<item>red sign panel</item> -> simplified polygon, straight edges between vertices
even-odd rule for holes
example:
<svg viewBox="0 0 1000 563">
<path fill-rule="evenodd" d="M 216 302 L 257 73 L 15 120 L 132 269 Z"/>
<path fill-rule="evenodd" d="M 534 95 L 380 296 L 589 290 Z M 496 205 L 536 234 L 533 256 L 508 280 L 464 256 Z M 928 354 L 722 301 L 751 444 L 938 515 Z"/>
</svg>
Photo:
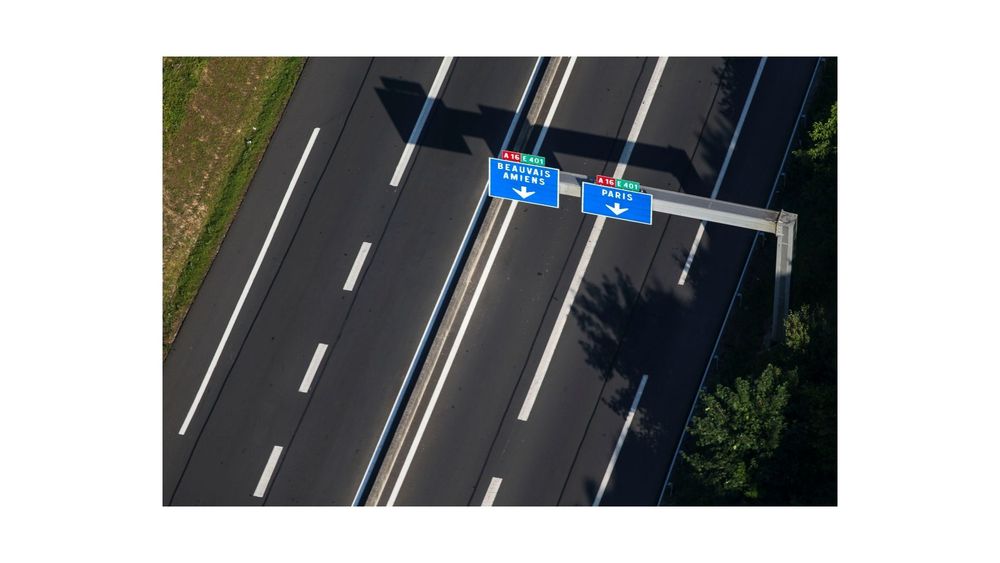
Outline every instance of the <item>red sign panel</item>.
<svg viewBox="0 0 1000 563">
<path fill-rule="evenodd" d="M 503 150 L 501 156 L 502 159 L 517 162 L 521 162 L 521 152 L 515 152 L 511 151 Z"/>
<path fill-rule="evenodd" d="M 596 184 L 603 186 L 616 187 L 616 181 L 614 178 L 600 175 L 596 175 Z"/>
</svg>

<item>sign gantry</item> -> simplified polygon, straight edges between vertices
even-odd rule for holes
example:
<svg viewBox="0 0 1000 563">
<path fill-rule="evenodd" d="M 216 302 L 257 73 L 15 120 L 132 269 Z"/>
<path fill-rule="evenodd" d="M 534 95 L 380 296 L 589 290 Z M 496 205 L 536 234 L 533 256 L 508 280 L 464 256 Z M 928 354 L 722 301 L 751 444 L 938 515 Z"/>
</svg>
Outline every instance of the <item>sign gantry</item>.
<svg viewBox="0 0 1000 563">
<path fill-rule="evenodd" d="M 724 224 L 774 234 L 777 238 L 777 248 L 771 341 L 783 338 L 783 321 L 788 312 L 794 241 L 797 228 L 797 214 L 748 206 L 689 194 L 641 186 L 637 182 L 598 175 L 593 182 L 586 176 L 546 167 L 544 157 L 504 151 L 501 159 L 490 158 L 490 185 L 489 194 L 493 197 L 558 208 L 560 194 L 575 197 L 581 197 L 581 209 L 583 213 L 648 225 L 652 225 L 652 212 L 657 212 L 686 217 L 702 221 Z"/>
</svg>

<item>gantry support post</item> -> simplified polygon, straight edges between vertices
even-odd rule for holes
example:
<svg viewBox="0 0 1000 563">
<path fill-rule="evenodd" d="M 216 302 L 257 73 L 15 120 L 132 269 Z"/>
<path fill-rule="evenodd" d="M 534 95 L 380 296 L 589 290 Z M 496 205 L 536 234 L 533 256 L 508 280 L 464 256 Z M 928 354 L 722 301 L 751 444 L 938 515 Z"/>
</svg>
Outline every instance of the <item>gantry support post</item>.
<svg viewBox="0 0 1000 563">
<path fill-rule="evenodd" d="M 774 291 L 772 327 L 770 334 L 770 339 L 772 343 L 780 342 L 784 337 L 784 320 L 787 315 L 789 306 L 792 266 L 794 255 L 794 244 L 797 227 L 797 214 L 781 211 L 779 215 L 776 227 L 777 244 Z"/>
</svg>

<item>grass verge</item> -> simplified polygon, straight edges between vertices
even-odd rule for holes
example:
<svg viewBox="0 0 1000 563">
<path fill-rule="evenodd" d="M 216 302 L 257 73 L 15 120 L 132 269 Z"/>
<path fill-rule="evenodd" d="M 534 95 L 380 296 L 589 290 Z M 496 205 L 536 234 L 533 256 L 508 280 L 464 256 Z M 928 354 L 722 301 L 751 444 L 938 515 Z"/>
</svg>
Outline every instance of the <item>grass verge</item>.
<svg viewBox="0 0 1000 563">
<path fill-rule="evenodd" d="M 202 283 L 240 204 L 304 65 L 302 58 L 246 58 L 225 57 L 201 59 L 164 58 L 163 127 L 164 137 L 163 184 L 163 352 L 165 356 L 188 309 Z"/>
<path fill-rule="evenodd" d="M 165 141 L 173 135 L 183 121 L 191 91 L 196 87 L 207 59 L 203 57 L 176 57 L 174 58 L 165 58 L 163 62 L 163 137 Z"/>
</svg>

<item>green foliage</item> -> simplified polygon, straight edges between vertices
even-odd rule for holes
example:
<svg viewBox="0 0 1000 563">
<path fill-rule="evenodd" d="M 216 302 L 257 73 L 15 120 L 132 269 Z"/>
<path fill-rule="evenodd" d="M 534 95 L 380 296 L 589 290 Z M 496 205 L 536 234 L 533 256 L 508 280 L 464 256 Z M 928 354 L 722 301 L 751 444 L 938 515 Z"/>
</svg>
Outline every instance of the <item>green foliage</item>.
<svg viewBox="0 0 1000 563">
<path fill-rule="evenodd" d="M 192 91 L 198 84 L 202 70 L 207 59 L 203 57 L 164 57 L 162 71 L 163 89 L 163 136 L 164 142 L 180 127 L 186 112 L 187 102 Z"/>
<path fill-rule="evenodd" d="M 672 477 L 671 496 L 664 501 L 675 504 L 835 505 L 837 501 L 837 141 L 837 59 L 828 59 L 811 104 L 807 142 L 792 154 L 787 169 L 787 182 L 778 195 L 777 206 L 800 214 L 791 295 L 793 308 L 784 321 L 785 339 L 779 346 L 762 346 L 764 331 L 770 320 L 774 250 L 768 247 L 753 259 L 749 280 L 742 289 L 744 300 L 734 313 L 721 343 L 719 368 L 710 378 L 717 384 L 715 392 L 703 396 L 689 429 L 690 437 L 683 445 L 682 458 Z M 747 373 L 762 373 L 756 380 L 746 378 Z"/>
<path fill-rule="evenodd" d="M 782 369 L 769 364 L 759 378 L 752 382 L 743 378 L 737 378 L 733 388 L 719 384 L 715 392 L 706 396 L 703 402 L 703 414 L 694 418 L 690 432 L 694 442 L 694 452 L 682 454 L 699 478 L 723 495 L 733 494 L 753 500 L 759 496 L 758 484 L 762 463 L 773 455 L 780 443 L 782 432 L 786 425 L 784 411 L 789 399 L 788 383 L 782 381 Z"/>
<path fill-rule="evenodd" d="M 835 316 L 837 289 L 837 129 L 836 60 L 830 60 L 824 74 L 823 81 L 815 96 L 807 142 L 804 147 L 793 152 L 788 173 L 788 188 L 781 198 L 781 207 L 798 212 L 800 220 L 796 241 L 796 253 L 792 283 L 792 301 L 796 303 L 812 303 L 822 307 L 830 314 Z"/>
<path fill-rule="evenodd" d="M 818 121 L 814 123 L 810 132 L 810 139 L 812 143 L 810 147 L 804 153 L 815 162 L 827 164 L 836 156 L 837 148 L 837 105 L 835 101 L 830 108 L 830 115 L 824 120 Z"/>
<path fill-rule="evenodd" d="M 806 350 L 810 342 L 809 309 L 809 305 L 804 305 L 800 310 L 792 311 L 787 315 L 784 321 L 785 339 L 785 345 L 787 349 L 794 353 L 801 354 Z"/>
<path fill-rule="evenodd" d="M 806 303 L 800 306 L 789 313 L 785 320 L 786 334 L 784 348 L 789 361 L 809 370 L 810 374 L 815 375 L 812 381 L 826 381 L 835 378 L 836 342 L 835 328 L 827 314 L 826 308 L 822 305 Z"/>
</svg>

